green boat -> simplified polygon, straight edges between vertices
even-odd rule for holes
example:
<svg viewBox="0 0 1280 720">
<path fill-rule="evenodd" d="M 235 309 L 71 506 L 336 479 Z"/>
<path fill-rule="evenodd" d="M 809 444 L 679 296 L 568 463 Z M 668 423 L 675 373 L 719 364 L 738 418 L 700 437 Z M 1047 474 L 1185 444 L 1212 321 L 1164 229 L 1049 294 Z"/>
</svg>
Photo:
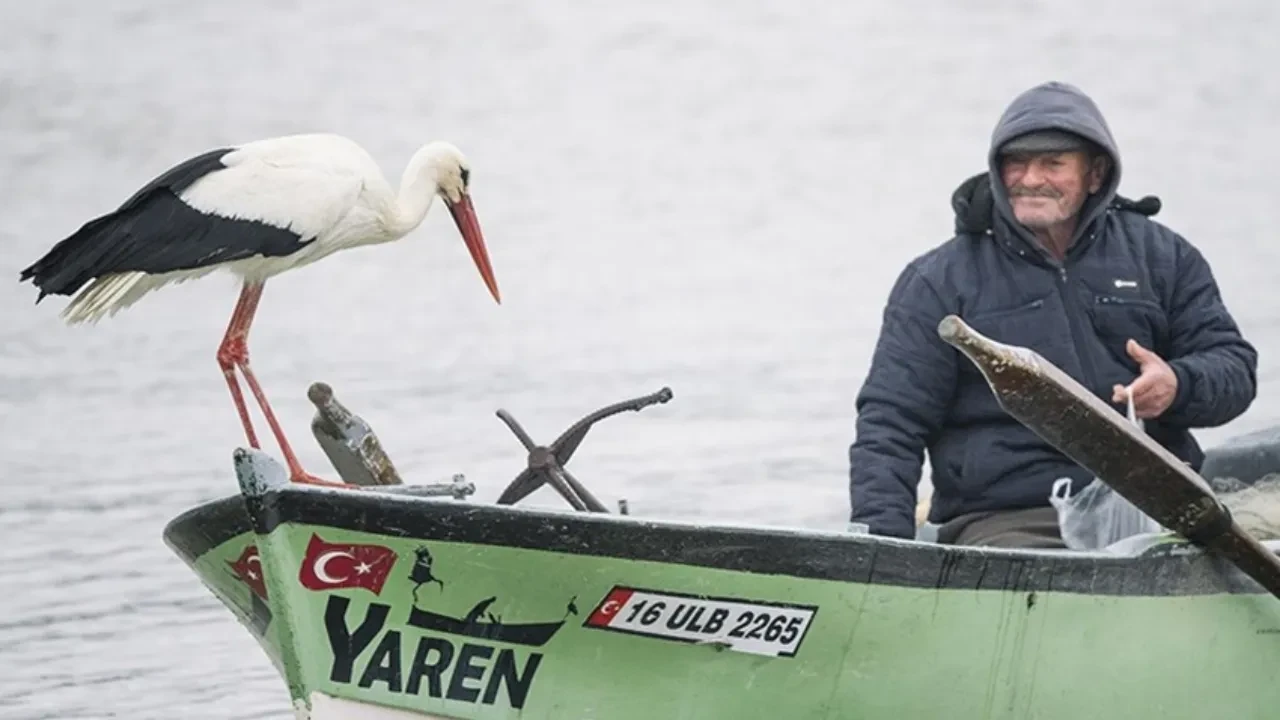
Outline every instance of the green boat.
<svg viewBox="0 0 1280 720">
<path fill-rule="evenodd" d="M 240 493 L 190 509 L 166 526 L 164 540 L 260 643 L 286 683 L 298 718 L 382 720 L 436 718 L 610 719 L 691 718 L 883 719 L 914 718 L 1059 719 L 1097 717 L 1135 719 L 1276 718 L 1280 706 L 1280 600 L 1263 584 L 1280 543 L 1268 542 L 1261 566 L 1172 532 L 1136 537 L 1096 553 L 968 548 L 842 532 L 724 523 L 686 523 L 608 511 L 565 467 L 595 421 L 671 400 L 669 389 L 605 408 L 584 418 L 547 446 L 537 445 L 505 410 L 497 413 L 529 451 L 529 462 L 494 505 L 467 501 L 475 488 L 462 477 L 436 485 L 404 485 L 367 425 L 340 405 L 328 387 L 315 385 L 313 433 L 351 489 L 291 484 L 283 466 L 261 451 L 241 448 L 233 454 Z M 1270 430 L 1210 450 L 1204 471 L 1249 483 L 1280 470 L 1280 443 Z M 565 510 L 522 507 L 517 503 L 546 482 L 571 505 Z M 1120 451 L 1098 446 L 1101 468 Z M 1056 423 L 1071 424 L 1059 407 Z"/>
</svg>

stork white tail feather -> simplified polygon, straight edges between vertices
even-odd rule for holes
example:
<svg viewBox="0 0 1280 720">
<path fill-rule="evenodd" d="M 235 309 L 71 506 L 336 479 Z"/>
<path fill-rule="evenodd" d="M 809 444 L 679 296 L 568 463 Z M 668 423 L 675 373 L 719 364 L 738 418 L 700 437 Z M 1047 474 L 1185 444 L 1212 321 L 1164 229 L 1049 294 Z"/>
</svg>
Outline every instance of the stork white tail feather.
<svg viewBox="0 0 1280 720">
<path fill-rule="evenodd" d="M 116 273 L 97 278 L 79 292 L 60 314 L 63 319 L 69 325 L 85 323 L 92 324 L 111 316 L 135 303 L 147 294 L 164 286 L 198 278 L 218 270 L 218 265 L 212 267 L 178 271 L 155 275 L 139 272 Z"/>
</svg>

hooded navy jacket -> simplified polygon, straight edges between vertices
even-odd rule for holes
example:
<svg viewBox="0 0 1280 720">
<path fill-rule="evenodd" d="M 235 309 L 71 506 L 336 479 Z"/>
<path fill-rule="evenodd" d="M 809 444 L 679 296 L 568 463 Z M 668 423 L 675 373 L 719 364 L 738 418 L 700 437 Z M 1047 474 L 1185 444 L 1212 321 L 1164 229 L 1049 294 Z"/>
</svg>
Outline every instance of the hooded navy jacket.
<svg viewBox="0 0 1280 720">
<path fill-rule="evenodd" d="M 1251 404 L 1256 392 L 1256 350 L 1244 339 L 1223 301 L 1207 261 L 1185 238 L 1149 218 L 1160 206 L 1154 197 L 1134 203 L 1117 196 L 1121 168 L 1120 155 L 1105 120 L 1092 100 L 1073 86 L 1052 81 L 1015 97 L 993 131 L 986 173 L 968 179 L 955 191 L 956 236 L 906 265 L 890 292 L 868 375 L 856 399 L 856 438 L 849 450 L 852 521 L 867 523 L 874 534 L 913 538 L 917 484 L 927 448 L 935 490 L 929 520 L 938 523 L 975 511 L 1047 506 L 1053 480 L 1069 475 L 1076 490 L 1091 482 L 1093 476 L 1001 409 L 977 368 L 936 334 L 940 319 L 953 313 L 993 340 L 1032 348 L 1110 404 L 1113 385 L 1132 382 L 1139 370 L 1124 348 L 1130 337 L 1168 361 L 1179 379 L 1176 399 L 1163 415 L 1145 422 L 1147 434 L 1198 470 L 1204 456 L 1188 428 L 1218 426 L 1238 417 Z M 1112 170 L 1104 186 L 1085 203 L 1073 244 L 1060 264 L 1015 219 L 999 174 L 999 146 L 1020 134 L 1039 129 L 1062 129 L 1087 137 L 1111 154 Z"/>
</svg>

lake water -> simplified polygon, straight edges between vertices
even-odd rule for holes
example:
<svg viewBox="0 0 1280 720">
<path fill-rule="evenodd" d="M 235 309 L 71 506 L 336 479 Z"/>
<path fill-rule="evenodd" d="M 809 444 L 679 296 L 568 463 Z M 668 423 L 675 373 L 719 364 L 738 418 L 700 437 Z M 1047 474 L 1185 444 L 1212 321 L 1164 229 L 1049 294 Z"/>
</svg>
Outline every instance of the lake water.
<svg viewBox="0 0 1280 720">
<path fill-rule="evenodd" d="M 1198 244 L 1212 263 L 1229 305 L 1260 352 L 1261 395 L 1248 416 L 1200 435 L 1207 444 L 1280 421 L 1280 301 L 1272 290 L 1279 251 L 1272 214 L 1279 173 L 1278 4 L 1253 0 L 1225 5 L 1172 1 L 834 3 L 806 0 L 694 0 L 623 4 L 473 0 L 463 3 L 222 2 L 201 4 L 3 0 L 0 4 L 0 285 L 0 577 L 0 718 L 289 718 L 286 689 L 254 642 L 160 541 L 163 524 L 195 503 L 235 492 L 230 453 L 244 438 L 213 356 L 235 300 L 235 280 L 225 275 L 167 289 L 99 326 L 68 328 L 57 319 L 64 297 L 32 306 L 35 290 L 15 282 L 22 266 L 180 158 L 215 146 L 297 131 L 339 131 L 366 146 L 394 181 L 420 143 L 448 138 L 471 157 L 475 198 L 505 302 L 494 305 L 440 207 L 407 241 L 345 253 L 269 283 L 251 340 L 255 369 L 309 469 L 332 475 L 308 433 L 307 385 L 322 379 L 372 424 L 409 480 L 432 483 L 463 471 L 488 502 L 523 466 L 525 452 L 493 413 L 504 406 L 544 443 L 589 409 L 671 386 L 672 403 L 608 420 L 589 436 L 570 468 L 608 504 L 627 497 L 633 513 L 840 528 L 848 515 L 846 449 L 853 436 L 853 397 L 866 371 L 886 292 L 903 263 L 949 236 L 951 189 L 983 166 L 990 127 L 1013 94 L 1044 79 L 1067 79 L 1095 95 L 1125 154 L 1124 195 L 1161 195 L 1164 220 Z M 544 489 L 531 502 L 562 505 Z"/>
</svg>

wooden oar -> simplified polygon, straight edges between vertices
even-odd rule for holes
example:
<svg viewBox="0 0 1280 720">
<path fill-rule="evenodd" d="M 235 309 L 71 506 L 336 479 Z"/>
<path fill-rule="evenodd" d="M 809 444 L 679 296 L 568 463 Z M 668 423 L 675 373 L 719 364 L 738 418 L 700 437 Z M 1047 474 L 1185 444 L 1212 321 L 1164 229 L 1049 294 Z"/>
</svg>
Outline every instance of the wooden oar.
<svg viewBox="0 0 1280 720">
<path fill-rule="evenodd" d="M 1015 418 L 1107 484 L 1163 526 L 1225 558 L 1274 595 L 1280 598 L 1280 558 L 1237 525 L 1203 478 L 1091 392 L 1033 350 L 997 342 L 978 333 L 953 314 L 941 320 L 937 330 L 942 339 L 959 350 L 977 366 L 992 389 L 999 404 Z"/>
</svg>

